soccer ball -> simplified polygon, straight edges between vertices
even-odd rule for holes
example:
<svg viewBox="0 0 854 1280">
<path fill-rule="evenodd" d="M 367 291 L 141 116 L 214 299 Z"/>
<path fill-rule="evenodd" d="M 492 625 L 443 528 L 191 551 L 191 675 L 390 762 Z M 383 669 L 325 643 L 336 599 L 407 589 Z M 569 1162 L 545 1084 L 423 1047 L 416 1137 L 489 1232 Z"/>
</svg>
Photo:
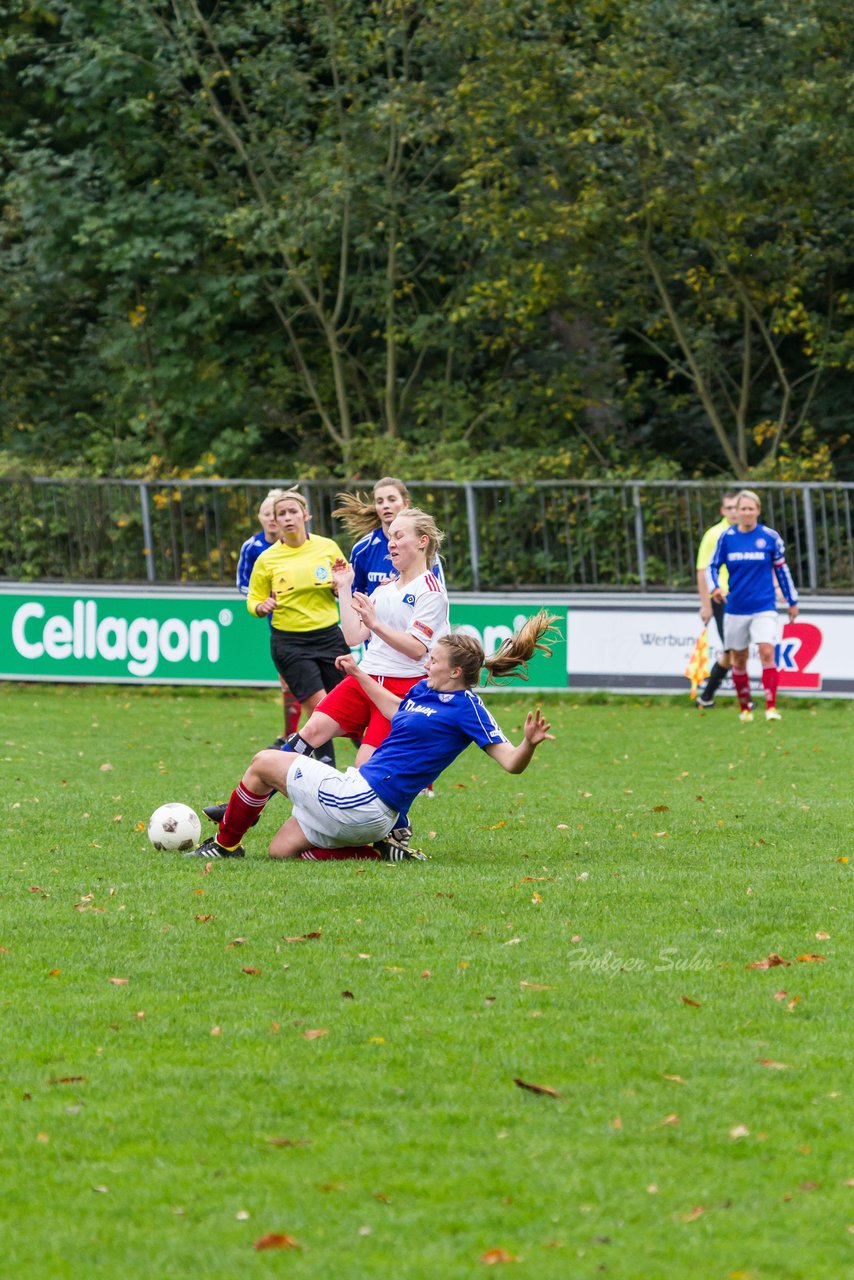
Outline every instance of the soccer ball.
<svg viewBox="0 0 854 1280">
<path fill-rule="evenodd" d="M 192 849 L 198 844 L 201 834 L 201 822 L 194 810 L 185 804 L 173 801 L 160 806 L 151 816 L 148 823 L 148 837 L 155 849 L 162 851 L 184 851 Z"/>
</svg>

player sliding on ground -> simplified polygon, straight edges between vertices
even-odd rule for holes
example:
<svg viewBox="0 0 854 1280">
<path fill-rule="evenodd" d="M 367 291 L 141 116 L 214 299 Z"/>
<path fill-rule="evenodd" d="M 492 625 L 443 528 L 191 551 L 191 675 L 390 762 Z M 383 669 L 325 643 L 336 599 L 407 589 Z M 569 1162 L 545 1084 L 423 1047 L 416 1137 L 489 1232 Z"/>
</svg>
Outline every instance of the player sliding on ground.
<svg viewBox="0 0 854 1280">
<path fill-rule="evenodd" d="M 509 773 L 518 774 L 527 768 L 539 743 L 553 737 L 538 708 L 527 715 L 521 744 L 511 744 L 474 689 L 484 668 L 492 679 L 523 673 L 535 651 L 552 652 L 542 641 L 557 620 L 542 610 L 487 659 L 478 640 L 462 633 L 451 634 L 437 641 L 427 659 L 427 676 L 400 699 L 361 671 L 351 655 L 339 657 L 338 664 L 347 675 L 355 677 L 376 706 L 391 720 L 391 732 L 369 761 L 341 772 L 313 758 L 284 751 L 263 750 L 256 755 L 230 799 L 216 835 L 185 856 L 207 858 L 244 857 L 242 838 L 259 819 L 268 800 L 279 790 L 292 800 L 292 814 L 273 837 L 268 853 L 275 859 L 311 857 L 311 850 L 320 847 L 390 861 L 421 859 L 425 856 L 393 835 L 401 813 L 405 814 L 423 786 L 438 776 L 473 741 Z"/>
</svg>

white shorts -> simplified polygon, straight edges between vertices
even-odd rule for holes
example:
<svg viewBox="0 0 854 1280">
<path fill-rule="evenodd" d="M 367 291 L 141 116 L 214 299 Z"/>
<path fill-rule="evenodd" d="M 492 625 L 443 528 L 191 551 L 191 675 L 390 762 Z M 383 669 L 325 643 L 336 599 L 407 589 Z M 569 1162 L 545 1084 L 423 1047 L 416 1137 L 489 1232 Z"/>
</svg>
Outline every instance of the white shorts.
<svg viewBox="0 0 854 1280">
<path fill-rule="evenodd" d="M 776 611 L 768 611 L 750 615 L 724 614 L 724 644 L 726 649 L 743 650 L 748 649 L 751 643 L 766 643 L 774 645 L 778 642 L 778 617 Z"/>
<path fill-rule="evenodd" d="M 357 769 L 351 767 L 342 772 L 311 757 L 298 757 L 299 762 L 291 768 L 287 780 L 287 793 L 292 802 L 293 814 L 308 839 L 318 847 L 342 847 L 371 843 L 388 835 L 396 823 L 397 811 L 392 809 L 371 789 Z"/>
</svg>

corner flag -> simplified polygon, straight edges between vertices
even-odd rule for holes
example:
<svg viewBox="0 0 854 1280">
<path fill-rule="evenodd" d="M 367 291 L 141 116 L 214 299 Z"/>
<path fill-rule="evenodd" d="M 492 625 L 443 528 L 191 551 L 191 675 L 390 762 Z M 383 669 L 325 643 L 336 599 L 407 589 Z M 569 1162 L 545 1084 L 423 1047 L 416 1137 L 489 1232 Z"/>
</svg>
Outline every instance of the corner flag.
<svg viewBox="0 0 854 1280">
<path fill-rule="evenodd" d="M 710 675 L 708 634 L 705 626 L 698 638 L 683 674 L 691 681 L 690 697 L 694 698 L 700 683 Z"/>
</svg>

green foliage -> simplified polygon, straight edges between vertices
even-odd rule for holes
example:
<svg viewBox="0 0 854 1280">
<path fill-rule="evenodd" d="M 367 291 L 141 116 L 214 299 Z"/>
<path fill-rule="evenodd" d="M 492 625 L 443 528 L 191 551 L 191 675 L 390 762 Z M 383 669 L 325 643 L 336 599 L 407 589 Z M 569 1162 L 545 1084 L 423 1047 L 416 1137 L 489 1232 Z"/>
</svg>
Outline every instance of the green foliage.
<svg viewBox="0 0 854 1280">
<path fill-rule="evenodd" d="M 384 458 L 419 461 L 431 450 L 492 472 L 540 474 L 548 458 L 570 456 L 577 476 L 618 464 L 644 471 L 664 455 L 685 471 L 722 469 L 740 476 L 848 473 L 854 361 L 854 306 L 849 258 L 853 146 L 847 68 L 854 18 L 827 0 L 752 0 L 748 5 L 636 0 L 567 6 L 544 0 L 446 0 L 417 10 L 402 2 L 353 7 L 319 0 L 237 0 L 233 4 L 8 0 L 0 16 L 0 130 L 4 161 L 0 257 L 0 445 L 35 471 L 71 465 L 101 475 L 191 468 L 208 452 L 220 474 L 291 470 L 345 476 L 390 470 Z"/>
</svg>

